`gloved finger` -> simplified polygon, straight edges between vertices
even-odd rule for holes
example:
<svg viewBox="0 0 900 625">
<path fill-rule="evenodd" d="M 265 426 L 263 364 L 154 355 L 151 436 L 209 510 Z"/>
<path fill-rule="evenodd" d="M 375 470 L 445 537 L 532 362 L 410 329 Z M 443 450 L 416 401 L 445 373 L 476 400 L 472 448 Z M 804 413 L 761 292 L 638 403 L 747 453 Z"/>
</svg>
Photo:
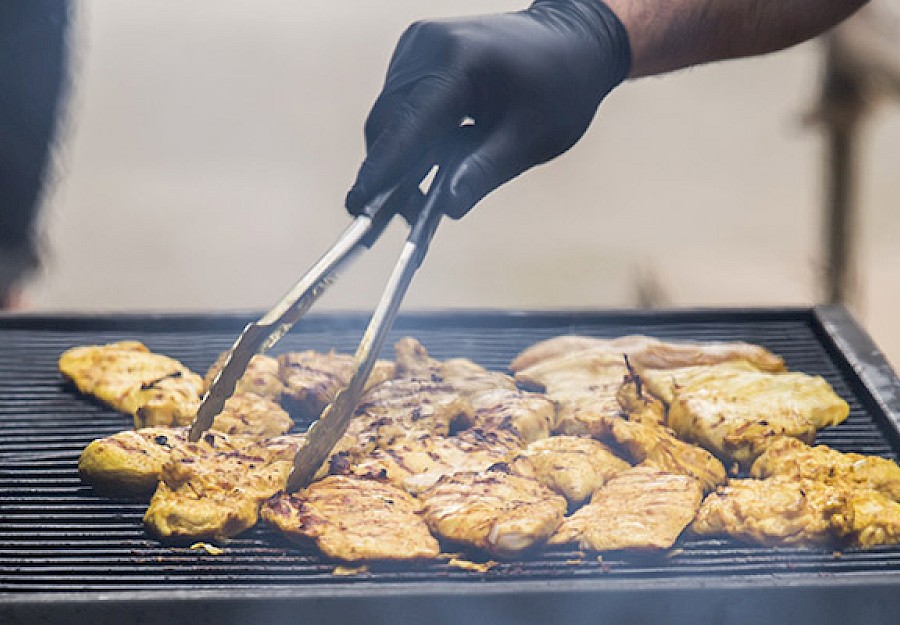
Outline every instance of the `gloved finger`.
<svg viewBox="0 0 900 625">
<path fill-rule="evenodd" d="M 414 23 L 408 27 L 401 36 L 390 60 L 384 86 L 369 113 L 365 122 L 364 131 L 368 151 L 384 130 L 387 122 L 394 111 L 399 107 L 415 85 L 426 76 L 437 73 L 436 67 L 427 65 L 431 55 L 419 50 L 422 46 L 417 43 L 419 32 L 423 29 L 421 23 Z"/>
<path fill-rule="evenodd" d="M 414 165 L 409 175 L 405 177 L 388 199 L 385 208 L 401 216 L 410 224 L 414 221 L 420 210 L 424 201 L 424 196 L 420 189 L 420 184 L 434 164 L 434 158 L 425 158 L 422 162 Z"/>
<path fill-rule="evenodd" d="M 424 155 L 437 141 L 457 127 L 464 114 L 462 88 L 452 79 L 441 76 L 428 76 L 420 81 L 410 90 L 408 95 L 398 101 L 385 113 L 387 120 L 379 135 L 373 140 L 353 186 L 347 196 L 346 208 L 356 215 L 373 196 L 397 182 L 414 164 L 422 161 Z"/>
<path fill-rule="evenodd" d="M 458 163 L 462 158 L 478 145 L 479 140 L 474 125 L 468 124 L 456 129 L 445 139 L 435 145 L 418 165 L 413 174 L 405 182 L 404 194 L 395 193 L 389 201 L 411 226 L 415 222 L 426 200 L 426 194 L 422 192 L 422 183 L 425 177 L 436 164 L 442 167 L 451 167 Z M 429 193 L 441 193 L 442 189 L 429 187 Z M 395 199 L 405 204 L 394 204 Z M 437 183 L 433 180 L 432 185 Z"/>
<path fill-rule="evenodd" d="M 410 88 L 390 93 L 382 92 L 376 100 L 367 116 L 364 126 L 364 135 L 366 143 L 367 155 L 377 139 L 383 134 L 388 123 L 393 116 L 395 112 L 410 95 Z"/>
<path fill-rule="evenodd" d="M 460 219 L 478 202 L 491 191 L 524 171 L 534 164 L 529 156 L 529 151 L 522 141 L 523 129 L 515 120 L 507 119 L 488 129 L 475 125 L 470 129 L 462 128 L 454 135 L 457 139 L 451 158 L 442 161 L 442 165 L 449 173 L 436 205 L 445 214 L 454 219 Z"/>
</svg>

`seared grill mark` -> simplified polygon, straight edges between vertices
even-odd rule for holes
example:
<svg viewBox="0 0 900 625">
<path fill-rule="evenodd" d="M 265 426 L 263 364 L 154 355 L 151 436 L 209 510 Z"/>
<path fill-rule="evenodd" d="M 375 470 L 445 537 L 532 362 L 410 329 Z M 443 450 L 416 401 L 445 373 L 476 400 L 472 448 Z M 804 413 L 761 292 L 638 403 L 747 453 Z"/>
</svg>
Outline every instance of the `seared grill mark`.
<svg viewBox="0 0 900 625">
<path fill-rule="evenodd" d="M 145 382 L 141 384 L 141 390 L 149 390 L 154 388 L 160 383 L 165 380 L 170 379 L 182 378 L 182 371 L 174 371 L 174 372 L 167 374 L 149 382 Z M 160 399 L 161 395 L 158 395 L 156 397 Z"/>
</svg>

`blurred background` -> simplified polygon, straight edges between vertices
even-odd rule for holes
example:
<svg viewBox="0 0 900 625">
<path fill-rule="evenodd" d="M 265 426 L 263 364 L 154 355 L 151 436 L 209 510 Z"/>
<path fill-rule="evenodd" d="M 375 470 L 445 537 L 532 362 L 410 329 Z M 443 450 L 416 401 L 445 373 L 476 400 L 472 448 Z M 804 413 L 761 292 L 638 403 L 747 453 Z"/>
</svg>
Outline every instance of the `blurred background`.
<svg viewBox="0 0 900 625">
<path fill-rule="evenodd" d="M 392 48 L 404 28 L 415 19 L 513 10 L 526 3 L 493 1 L 296 3 L 287 0 L 205 1 L 75 2 L 69 35 L 71 82 L 39 225 L 42 267 L 25 287 L 19 302 L 31 311 L 198 311 L 263 310 L 272 304 L 335 238 L 349 220 L 341 205 L 364 153 L 362 122 L 380 88 Z M 569 153 L 496 191 L 461 222 L 444 222 L 408 296 L 406 308 L 569 308 L 805 305 L 834 297 L 826 278 L 837 273 L 828 252 L 829 152 L 837 128 L 856 179 L 848 198 L 853 218 L 834 227 L 856 245 L 843 255 L 840 294 L 895 364 L 900 363 L 900 167 L 900 114 L 888 73 L 871 80 L 865 63 L 826 63 L 828 49 L 854 50 L 854 41 L 869 41 L 873 26 L 888 40 L 900 31 L 898 0 L 875 0 L 866 11 L 879 14 L 861 26 L 863 36 L 814 41 L 768 57 L 717 64 L 623 85 L 606 100 L 586 137 Z M 398 222 L 375 249 L 354 266 L 322 301 L 322 309 L 369 309 L 376 303 L 406 230 Z M 822 86 L 835 83 L 835 66 L 846 84 L 835 96 Z"/>
</svg>

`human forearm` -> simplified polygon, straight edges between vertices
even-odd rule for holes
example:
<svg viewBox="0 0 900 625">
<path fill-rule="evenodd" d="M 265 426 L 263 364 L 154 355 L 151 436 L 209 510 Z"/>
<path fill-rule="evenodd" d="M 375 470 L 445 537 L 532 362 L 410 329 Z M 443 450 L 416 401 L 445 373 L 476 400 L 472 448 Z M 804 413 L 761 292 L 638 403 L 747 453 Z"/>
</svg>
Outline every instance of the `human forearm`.
<svg viewBox="0 0 900 625">
<path fill-rule="evenodd" d="M 649 76 L 712 61 L 762 54 L 785 48 L 818 35 L 847 17 L 864 4 L 866 0 L 606 0 L 606 4 L 616 13 L 628 31 L 632 52 L 632 66 L 630 77 Z"/>
</svg>

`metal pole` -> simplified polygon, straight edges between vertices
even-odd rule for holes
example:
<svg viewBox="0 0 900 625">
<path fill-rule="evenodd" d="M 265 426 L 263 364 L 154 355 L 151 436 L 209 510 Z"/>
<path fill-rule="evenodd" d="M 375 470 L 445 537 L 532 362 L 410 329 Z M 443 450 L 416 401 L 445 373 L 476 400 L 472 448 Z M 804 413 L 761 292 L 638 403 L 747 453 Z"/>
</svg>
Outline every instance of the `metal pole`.
<svg viewBox="0 0 900 625">
<path fill-rule="evenodd" d="M 829 303 L 846 303 L 859 300 L 860 288 L 858 276 L 857 257 L 859 209 L 857 200 L 858 172 L 857 151 L 861 117 L 864 110 L 864 87 L 858 74 L 849 69 L 839 44 L 832 36 L 827 43 L 825 74 L 821 102 L 820 115 L 826 127 L 825 233 L 825 301 Z"/>
</svg>

